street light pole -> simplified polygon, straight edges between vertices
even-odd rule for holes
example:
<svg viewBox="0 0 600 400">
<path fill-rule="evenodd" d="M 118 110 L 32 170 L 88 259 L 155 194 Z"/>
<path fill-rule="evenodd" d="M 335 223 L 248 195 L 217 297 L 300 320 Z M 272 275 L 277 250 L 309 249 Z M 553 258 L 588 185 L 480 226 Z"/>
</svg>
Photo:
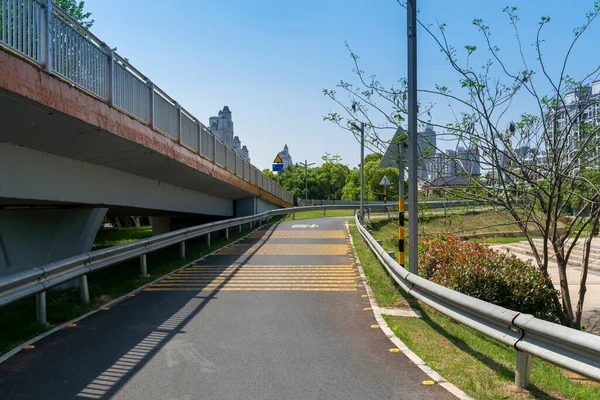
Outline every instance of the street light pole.
<svg viewBox="0 0 600 400">
<path fill-rule="evenodd" d="M 409 271 L 418 275 L 418 212 L 417 195 L 418 185 L 417 166 L 418 162 L 417 157 L 418 150 L 417 149 L 417 75 L 417 26 L 416 22 L 417 0 L 407 0 L 407 20 L 408 68 L 408 116 L 409 158 L 409 225 L 410 240 L 409 247 Z"/>
<path fill-rule="evenodd" d="M 361 132 L 361 142 L 360 175 L 360 219 L 361 223 L 364 223 L 364 122 L 361 122 L 360 130 Z"/>
<path fill-rule="evenodd" d="M 308 170 L 308 166 L 314 165 L 315 163 L 308 164 L 307 160 L 305 160 L 305 163 L 301 165 L 303 165 L 305 169 L 305 200 L 309 199 L 308 198 L 308 187 L 307 182 Z"/>
</svg>

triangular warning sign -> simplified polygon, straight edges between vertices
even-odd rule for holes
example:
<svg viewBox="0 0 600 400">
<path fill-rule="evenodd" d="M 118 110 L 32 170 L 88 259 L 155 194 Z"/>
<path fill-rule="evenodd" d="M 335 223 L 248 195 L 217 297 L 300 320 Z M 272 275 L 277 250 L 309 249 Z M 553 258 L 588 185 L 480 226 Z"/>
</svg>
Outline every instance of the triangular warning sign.
<svg viewBox="0 0 600 400">
<path fill-rule="evenodd" d="M 274 160 L 273 163 L 283 163 L 283 162 L 279 154 L 278 154 Z"/>
</svg>

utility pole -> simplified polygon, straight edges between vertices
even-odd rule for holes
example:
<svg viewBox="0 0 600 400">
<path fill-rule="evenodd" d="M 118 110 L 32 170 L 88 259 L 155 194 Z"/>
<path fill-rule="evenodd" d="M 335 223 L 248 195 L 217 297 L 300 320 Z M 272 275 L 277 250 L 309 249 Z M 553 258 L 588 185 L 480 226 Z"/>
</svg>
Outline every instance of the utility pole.
<svg viewBox="0 0 600 400">
<path fill-rule="evenodd" d="M 361 142 L 360 175 L 360 219 L 361 223 L 364 223 L 364 122 L 361 122 L 360 130 L 361 132 Z"/>
<path fill-rule="evenodd" d="M 418 152 L 417 129 L 417 26 L 416 22 L 417 0 L 407 0 L 407 10 L 408 78 L 408 114 L 409 160 L 409 231 L 410 235 L 409 252 L 409 271 L 418 275 L 418 209 L 417 198 L 418 182 L 417 169 L 418 161 L 417 156 Z"/>
<path fill-rule="evenodd" d="M 404 173 L 404 162 L 403 158 L 404 142 L 397 141 L 397 160 L 399 172 L 399 186 L 398 209 L 398 219 L 399 223 L 398 232 L 398 264 L 404 268 L 405 264 L 405 254 L 404 256 L 405 248 L 405 231 L 404 227 L 405 211 L 405 201 L 404 184 L 405 180 Z"/>
<path fill-rule="evenodd" d="M 308 170 L 308 166 L 311 166 L 315 164 L 316 163 L 312 163 L 308 164 L 307 160 L 305 160 L 305 163 L 300 165 L 303 165 L 305 169 L 305 200 L 309 199 L 308 198 L 308 187 L 307 182 Z"/>
</svg>

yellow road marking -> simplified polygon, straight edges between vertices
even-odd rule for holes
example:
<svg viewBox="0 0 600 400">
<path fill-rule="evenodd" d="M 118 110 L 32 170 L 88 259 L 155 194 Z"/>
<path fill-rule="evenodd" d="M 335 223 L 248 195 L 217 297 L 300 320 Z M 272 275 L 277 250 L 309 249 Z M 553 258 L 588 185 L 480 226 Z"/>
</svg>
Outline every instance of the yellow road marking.
<svg viewBox="0 0 600 400">
<path fill-rule="evenodd" d="M 30 350 L 35 348 L 35 346 L 33 345 L 26 345 L 22 347 L 25 349 Z"/>
<path fill-rule="evenodd" d="M 347 255 L 347 245 L 343 244 L 267 244 L 237 244 L 218 252 L 214 255 L 230 255 L 246 253 L 251 253 L 255 255 L 329 255 L 333 256 L 338 255 Z"/>
<path fill-rule="evenodd" d="M 300 230 L 278 230 L 273 232 L 259 231 L 248 236 L 249 238 L 282 239 L 292 238 L 325 239 L 343 239 L 347 238 L 345 230 L 320 230 L 316 231 Z"/>
<path fill-rule="evenodd" d="M 261 288 L 229 288 L 226 287 L 222 288 L 176 288 L 172 289 L 168 288 L 147 288 L 143 291 L 202 291 L 206 290 L 219 291 L 336 291 L 345 292 L 356 291 L 356 288 Z"/>
<path fill-rule="evenodd" d="M 226 283 L 227 286 L 292 286 L 339 286 L 356 287 L 353 285 L 349 285 L 346 283 L 341 282 L 339 283 L 278 283 L 263 283 L 258 281 L 255 283 Z M 173 283 L 166 284 L 155 284 L 149 287 L 163 286 L 193 286 L 195 284 Z M 217 283 L 210 283 L 205 285 L 203 284 L 196 284 L 195 286 L 200 286 L 204 287 L 213 286 L 221 286 Z"/>
<path fill-rule="evenodd" d="M 434 381 L 428 380 L 427 381 L 423 381 L 422 384 L 425 385 L 434 385 L 435 383 Z"/>
<path fill-rule="evenodd" d="M 375 329 L 380 327 L 378 326 L 380 325 L 371 325 L 371 328 Z"/>
<path fill-rule="evenodd" d="M 393 348 L 389 350 L 389 351 L 393 353 L 397 353 L 401 351 L 397 348 Z"/>
</svg>

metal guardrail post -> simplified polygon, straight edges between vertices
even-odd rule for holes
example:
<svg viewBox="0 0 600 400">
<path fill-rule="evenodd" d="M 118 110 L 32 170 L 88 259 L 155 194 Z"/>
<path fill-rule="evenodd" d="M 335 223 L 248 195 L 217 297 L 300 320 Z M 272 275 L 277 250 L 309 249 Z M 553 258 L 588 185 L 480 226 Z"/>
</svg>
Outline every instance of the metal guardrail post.
<svg viewBox="0 0 600 400">
<path fill-rule="evenodd" d="M 90 302 L 89 290 L 88 283 L 87 275 L 82 275 L 79 279 L 81 300 L 83 304 L 89 304 Z"/>
<path fill-rule="evenodd" d="M 389 251 L 388 254 L 392 259 L 395 259 L 396 255 L 396 252 L 394 251 Z"/>
<path fill-rule="evenodd" d="M 241 223 L 238 227 L 238 233 L 241 233 L 242 231 L 242 227 Z"/>
<path fill-rule="evenodd" d="M 53 67 L 52 62 L 52 0 L 45 0 L 44 9 L 42 13 L 40 13 L 40 48 L 39 61 L 44 65 L 47 72 L 51 72 Z"/>
<path fill-rule="evenodd" d="M 216 163 L 216 143 L 218 139 L 217 139 L 216 135 L 213 135 L 213 149 L 212 153 L 213 157 L 212 158 L 213 163 Z"/>
<path fill-rule="evenodd" d="M 207 239 L 207 246 L 210 247 L 211 245 L 211 233 L 209 233 L 206 235 Z"/>
<path fill-rule="evenodd" d="M 181 145 L 182 139 L 182 108 L 180 104 L 179 103 L 175 103 L 175 105 L 177 109 L 178 118 L 177 119 L 177 140 Z"/>
<path fill-rule="evenodd" d="M 182 241 L 180 244 L 180 257 L 181 259 L 185 259 L 186 257 L 186 250 L 185 241 Z"/>
<path fill-rule="evenodd" d="M 198 154 L 202 154 L 202 150 L 201 152 L 202 146 L 202 125 L 198 119 L 194 118 L 194 120 L 198 127 L 197 135 L 198 139 Z"/>
<path fill-rule="evenodd" d="M 154 129 L 155 123 L 155 107 L 154 94 L 155 90 L 154 83 L 149 80 L 147 82 L 150 94 L 149 99 L 149 126 Z"/>
<path fill-rule="evenodd" d="M 229 239 L 229 228 L 226 228 L 225 231 L 225 237 L 228 242 Z"/>
<path fill-rule="evenodd" d="M 110 105 L 114 105 L 114 98 L 115 90 L 114 92 L 115 80 L 114 72 L 115 70 L 115 62 L 114 51 L 110 47 L 106 46 L 104 50 L 108 57 L 108 98 L 106 99 Z"/>
<path fill-rule="evenodd" d="M 530 378 L 531 359 L 531 355 L 527 353 L 517 350 L 516 368 L 515 379 L 515 383 L 518 387 L 525 388 L 529 386 Z"/>
<path fill-rule="evenodd" d="M 371 208 L 369 208 L 367 209 L 368 219 L 371 220 Z"/>
<path fill-rule="evenodd" d="M 38 323 L 45 325 L 47 324 L 47 310 L 46 297 L 46 293 L 45 291 L 36 295 L 36 318 Z"/>
<path fill-rule="evenodd" d="M 323 217 L 326 217 L 326 209 L 323 209 Z"/>
<path fill-rule="evenodd" d="M 292 220 L 295 220 L 295 212 L 292 212 Z"/>
<path fill-rule="evenodd" d="M 140 257 L 141 277 L 148 277 L 149 275 L 147 272 L 147 259 L 146 254 L 144 254 L 140 256 Z"/>
</svg>

